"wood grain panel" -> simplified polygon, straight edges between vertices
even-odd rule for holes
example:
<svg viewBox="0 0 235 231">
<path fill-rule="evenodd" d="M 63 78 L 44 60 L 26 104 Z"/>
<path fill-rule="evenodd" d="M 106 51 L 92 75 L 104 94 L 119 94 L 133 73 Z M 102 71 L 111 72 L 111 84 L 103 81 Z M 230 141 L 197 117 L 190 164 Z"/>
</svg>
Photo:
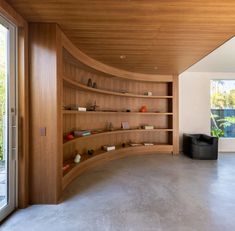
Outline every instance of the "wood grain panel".
<svg viewBox="0 0 235 231">
<path fill-rule="evenodd" d="M 61 141 L 61 132 L 60 130 L 61 122 L 60 118 L 61 110 L 59 95 L 60 95 L 59 72 L 57 71 L 59 54 L 57 50 L 57 42 L 58 38 L 56 33 L 58 29 L 55 24 L 35 24 L 37 23 L 29 25 L 30 41 L 30 108 L 30 132 L 31 136 L 30 143 L 30 203 L 34 204 L 41 203 L 57 203 L 61 195 L 61 152 L 59 138 Z M 46 129 L 44 136 L 39 132 L 42 127 Z"/>
<path fill-rule="evenodd" d="M 173 138 L 172 136 L 173 142 L 173 154 L 179 154 L 179 102 L 178 97 L 179 99 L 178 84 L 178 77 L 176 74 L 173 78 L 173 122 L 172 120 L 173 126 Z"/>
<path fill-rule="evenodd" d="M 85 53 L 91 57 L 108 65 L 134 72 L 157 74 L 179 74 L 230 38 L 235 35 L 235 2 L 230 0 L 216 0 L 212 1 L 194 0 L 166 0 L 150 0 L 140 1 L 134 0 L 130 1 L 112 0 L 108 1 L 104 0 L 91 0 L 87 1 L 77 0 L 70 0 L 66 1 L 62 0 L 50 0 L 46 1 L 36 0 L 9 0 L 10 4 L 31 22 L 57 22 L 62 29 L 71 41 Z M 125 58 L 121 59 L 120 56 Z"/>
</svg>

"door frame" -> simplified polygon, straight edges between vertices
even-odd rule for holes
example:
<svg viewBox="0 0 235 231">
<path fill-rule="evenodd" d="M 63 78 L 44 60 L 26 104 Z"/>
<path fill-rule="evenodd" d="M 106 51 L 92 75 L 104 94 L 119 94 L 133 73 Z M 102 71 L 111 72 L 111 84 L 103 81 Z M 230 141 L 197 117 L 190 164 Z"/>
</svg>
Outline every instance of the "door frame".
<svg viewBox="0 0 235 231">
<path fill-rule="evenodd" d="M 18 191 L 17 183 L 18 175 L 18 115 L 18 96 L 17 65 L 18 61 L 17 44 L 18 43 L 17 28 L 13 23 L 9 21 L 0 13 L 0 20 L 1 24 L 9 30 L 9 36 L 8 40 L 9 46 L 7 53 L 7 70 L 8 74 L 7 79 L 7 137 L 7 181 L 8 181 L 7 185 L 8 189 L 7 197 L 7 205 L 0 210 L 0 221 L 10 214 L 17 206 L 18 197 L 17 199 Z"/>
</svg>

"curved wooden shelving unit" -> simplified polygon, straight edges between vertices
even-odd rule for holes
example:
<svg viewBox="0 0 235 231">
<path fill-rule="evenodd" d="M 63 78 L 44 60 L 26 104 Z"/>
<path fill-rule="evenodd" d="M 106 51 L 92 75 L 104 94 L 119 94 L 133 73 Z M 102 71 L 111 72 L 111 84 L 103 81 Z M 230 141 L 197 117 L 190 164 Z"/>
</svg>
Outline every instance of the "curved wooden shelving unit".
<svg viewBox="0 0 235 231">
<path fill-rule="evenodd" d="M 63 110 L 63 114 L 85 114 L 83 115 L 88 114 L 115 114 L 132 115 L 144 115 L 142 116 L 147 115 L 173 115 L 173 113 L 169 112 L 117 112 L 101 111 L 84 111 L 86 112 L 71 110 Z"/>
<path fill-rule="evenodd" d="M 157 99 L 171 99 L 174 97 L 170 96 L 152 96 L 140 95 L 129 93 L 112 92 L 112 91 L 105 90 L 89 87 L 83 84 L 77 82 L 66 77 L 63 77 L 64 82 L 67 86 L 75 88 L 80 89 L 97 93 L 112 95 L 126 97 L 140 98 Z"/>
<path fill-rule="evenodd" d="M 92 134 L 88 136 L 78 137 L 73 139 L 69 141 L 64 142 L 63 145 L 64 147 L 71 144 L 78 142 L 76 141 L 86 140 L 84 139 L 95 138 L 104 135 L 119 134 L 133 132 L 171 132 L 174 130 L 172 129 L 159 128 L 155 129 L 130 129 L 124 130 L 126 129 L 110 131 L 101 132 L 96 134 Z"/>
<path fill-rule="evenodd" d="M 172 145 L 162 144 L 156 144 L 158 145 L 148 146 L 144 146 L 130 147 L 122 148 L 120 147 L 115 150 L 107 152 L 100 150 L 95 153 L 91 156 L 87 155 L 82 155 L 81 161 L 79 164 L 75 164 L 74 165 L 73 160 L 67 162 L 71 165 L 67 172 L 65 171 L 62 182 L 63 191 L 74 179 L 85 171 L 99 164 L 113 160 L 118 159 L 129 156 L 133 156 L 143 154 L 165 153 L 169 153 L 173 151 L 173 147 Z"/>
<path fill-rule="evenodd" d="M 178 154 L 179 150 L 178 109 L 178 76 L 169 73 L 168 75 L 134 73 L 108 66 L 91 58 L 79 50 L 65 35 L 56 24 L 32 23 L 30 27 L 30 56 L 33 60 L 30 64 L 30 73 L 32 77 L 30 94 L 31 102 L 30 112 L 33 118 L 30 128 L 32 139 L 30 147 L 32 158 L 31 190 L 30 202 L 38 204 L 49 203 L 56 203 L 60 200 L 63 190 L 81 173 L 99 163 L 137 154 L 160 153 Z M 151 125 L 157 128 L 160 127 L 165 129 L 144 130 L 140 129 L 124 130 L 101 133 L 75 139 L 63 145 L 63 135 L 73 130 L 91 128 L 95 130 L 111 125 L 115 128 L 120 128 L 123 122 L 128 123 L 130 128 L 137 128 L 143 124 Z M 114 111 L 90 111 L 84 112 L 63 110 L 63 105 L 94 105 L 95 102 L 99 105 L 99 109 L 106 108 Z M 106 152 L 100 150 L 102 146 L 111 144 L 118 145 L 129 142 L 138 143 L 148 142 L 156 144 L 152 146 L 145 146 L 118 148 L 114 151 Z M 77 165 L 73 164 L 73 157 L 75 153 L 81 153 L 82 161 Z M 87 83 L 89 79 L 98 86 L 104 89 L 91 88 L 81 83 Z M 68 160 L 71 167 L 63 175 L 63 170 Z M 90 148 L 96 152 L 90 157 L 85 154 Z M 143 113 L 137 111 L 145 105 L 149 112 Z M 145 92 L 153 92 L 153 96 L 141 95 Z M 133 93 L 123 94 L 121 90 Z M 132 112 L 121 112 L 128 109 Z M 84 141 L 79 143 L 78 139 Z M 156 113 L 153 111 L 161 111 Z"/>
</svg>

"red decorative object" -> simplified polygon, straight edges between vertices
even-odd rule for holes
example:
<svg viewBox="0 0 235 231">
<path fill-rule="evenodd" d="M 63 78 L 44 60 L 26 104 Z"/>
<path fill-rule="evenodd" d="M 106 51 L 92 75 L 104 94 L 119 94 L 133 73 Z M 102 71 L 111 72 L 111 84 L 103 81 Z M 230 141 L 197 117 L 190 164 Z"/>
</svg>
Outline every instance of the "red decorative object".
<svg viewBox="0 0 235 231">
<path fill-rule="evenodd" d="M 73 134 L 70 133 L 66 135 L 66 140 L 70 140 L 74 139 L 74 138 Z"/>
<path fill-rule="evenodd" d="M 147 107 L 146 106 L 142 106 L 139 111 L 142 112 L 147 112 Z"/>
<path fill-rule="evenodd" d="M 65 171 L 68 169 L 69 169 L 70 165 L 68 164 L 67 164 L 63 166 L 62 170 Z"/>
</svg>

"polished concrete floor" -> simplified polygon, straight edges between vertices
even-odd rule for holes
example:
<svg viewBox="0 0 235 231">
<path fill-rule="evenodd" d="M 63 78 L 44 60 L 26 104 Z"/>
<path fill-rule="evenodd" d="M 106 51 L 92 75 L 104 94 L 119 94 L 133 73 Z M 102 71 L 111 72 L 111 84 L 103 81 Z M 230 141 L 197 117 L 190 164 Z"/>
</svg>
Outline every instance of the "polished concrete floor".
<svg viewBox="0 0 235 231">
<path fill-rule="evenodd" d="M 58 205 L 32 206 L 24 210 L 17 211 L 0 227 L 0 231 L 107 231 L 203 231 L 235 231 L 235 154 L 220 154 L 218 161 L 207 161 L 191 160 L 184 156 L 156 155 L 136 156 L 118 160 L 96 167 L 78 178 L 65 193 L 65 201 Z"/>
</svg>

